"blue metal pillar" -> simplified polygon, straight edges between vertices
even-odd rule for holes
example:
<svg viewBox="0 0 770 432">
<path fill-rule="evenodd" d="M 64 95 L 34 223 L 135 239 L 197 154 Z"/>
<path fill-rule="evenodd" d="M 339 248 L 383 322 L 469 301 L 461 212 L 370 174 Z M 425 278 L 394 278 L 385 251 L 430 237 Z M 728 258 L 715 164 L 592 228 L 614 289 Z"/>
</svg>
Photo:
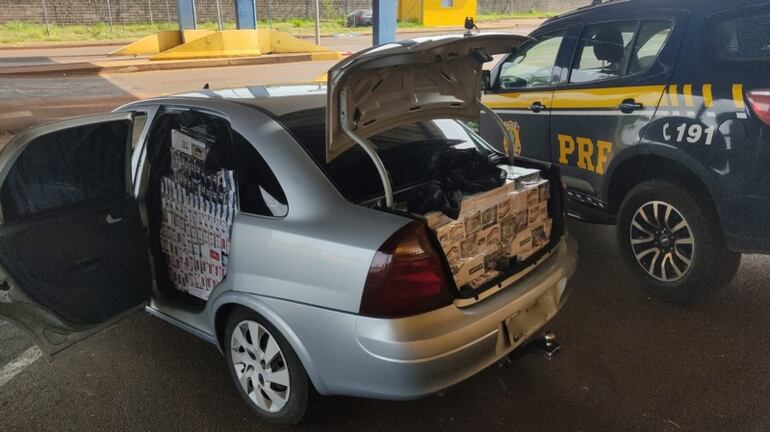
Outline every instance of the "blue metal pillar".
<svg viewBox="0 0 770 432">
<path fill-rule="evenodd" d="M 238 29 L 257 29 L 257 20 L 255 0 L 235 0 L 236 14 L 236 24 Z"/>
<path fill-rule="evenodd" d="M 383 44 L 396 41 L 396 14 L 397 0 L 372 0 L 373 18 L 373 46 L 377 46 Z"/>
<path fill-rule="evenodd" d="M 178 16 L 179 29 L 182 30 L 195 29 L 196 25 L 195 0 L 177 0 Z"/>
</svg>

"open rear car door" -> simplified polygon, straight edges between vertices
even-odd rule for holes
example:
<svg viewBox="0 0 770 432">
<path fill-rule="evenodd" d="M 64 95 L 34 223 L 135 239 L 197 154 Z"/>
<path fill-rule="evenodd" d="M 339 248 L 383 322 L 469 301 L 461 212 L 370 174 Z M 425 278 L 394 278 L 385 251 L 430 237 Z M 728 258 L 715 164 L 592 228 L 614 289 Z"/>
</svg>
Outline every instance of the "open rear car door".
<svg viewBox="0 0 770 432">
<path fill-rule="evenodd" d="M 131 194 L 130 158 L 134 117 L 133 113 L 114 113 L 79 118 L 33 128 L 19 135 L 0 150 L 0 315 L 23 328 L 49 356 L 55 354 L 105 327 L 149 299 L 152 281 L 145 234 L 136 199 Z"/>
</svg>

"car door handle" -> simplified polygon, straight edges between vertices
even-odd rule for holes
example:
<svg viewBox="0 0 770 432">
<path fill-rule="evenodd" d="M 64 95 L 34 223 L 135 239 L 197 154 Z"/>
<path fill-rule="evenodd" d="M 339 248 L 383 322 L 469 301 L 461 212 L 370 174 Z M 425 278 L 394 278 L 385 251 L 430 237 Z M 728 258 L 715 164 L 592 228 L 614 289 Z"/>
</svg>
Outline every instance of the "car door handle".
<svg viewBox="0 0 770 432">
<path fill-rule="evenodd" d="M 121 222 L 123 221 L 123 217 L 117 216 L 119 217 L 115 217 L 111 214 L 107 214 L 106 219 L 106 223 L 110 225 L 116 224 Z"/>
<path fill-rule="evenodd" d="M 532 103 L 529 108 L 532 111 L 536 113 L 538 113 L 545 109 L 546 107 L 541 102 L 537 101 L 537 102 Z"/>
<path fill-rule="evenodd" d="M 627 99 L 622 101 L 618 108 L 624 113 L 628 114 L 632 113 L 637 110 L 643 109 L 643 104 L 637 102 L 633 99 Z"/>
</svg>

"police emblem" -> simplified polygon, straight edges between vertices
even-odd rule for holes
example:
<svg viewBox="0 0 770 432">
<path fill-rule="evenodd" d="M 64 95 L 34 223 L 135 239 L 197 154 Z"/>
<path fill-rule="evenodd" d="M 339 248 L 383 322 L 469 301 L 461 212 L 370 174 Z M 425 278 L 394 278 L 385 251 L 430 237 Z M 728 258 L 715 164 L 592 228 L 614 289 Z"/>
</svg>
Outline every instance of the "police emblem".
<svg viewBox="0 0 770 432">
<path fill-rule="evenodd" d="M 520 126 L 518 122 L 509 120 L 502 122 L 506 128 L 513 138 L 514 142 L 514 156 L 521 156 L 521 149 Z M 505 139 L 503 144 L 505 153 L 508 154 L 508 148 L 509 144 L 507 139 Z"/>
</svg>

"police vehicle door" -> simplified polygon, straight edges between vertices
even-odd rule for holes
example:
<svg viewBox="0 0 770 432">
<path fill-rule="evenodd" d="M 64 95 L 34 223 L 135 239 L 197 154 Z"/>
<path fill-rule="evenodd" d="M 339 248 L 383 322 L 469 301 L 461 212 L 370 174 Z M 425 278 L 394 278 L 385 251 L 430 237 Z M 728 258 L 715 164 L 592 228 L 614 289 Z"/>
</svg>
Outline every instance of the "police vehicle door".
<svg viewBox="0 0 770 432">
<path fill-rule="evenodd" d="M 563 167 L 561 171 L 570 190 L 570 199 L 602 208 L 606 205 L 601 194 L 604 176 L 612 165 L 614 159 L 619 161 L 633 153 L 654 113 L 671 76 L 677 53 L 670 51 L 663 62 L 661 52 L 671 38 L 674 20 L 667 17 L 662 18 L 617 20 L 586 25 L 583 29 L 570 64 L 565 65 L 561 83 L 554 93 L 552 104 L 551 139 L 552 159 Z"/>
<path fill-rule="evenodd" d="M 483 103 L 498 113 L 516 141 L 514 145 L 516 154 L 544 161 L 550 160 L 550 151 L 547 142 L 549 136 L 550 108 L 554 85 L 558 80 L 560 72 L 554 67 L 564 36 L 564 30 L 539 36 L 533 41 L 525 44 L 502 60 L 491 72 L 491 84 L 483 98 Z M 492 121 L 485 115 L 481 115 L 480 130 L 483 137 L 500 150 L 504 150 L 502 135 Z"/>
</svg>

